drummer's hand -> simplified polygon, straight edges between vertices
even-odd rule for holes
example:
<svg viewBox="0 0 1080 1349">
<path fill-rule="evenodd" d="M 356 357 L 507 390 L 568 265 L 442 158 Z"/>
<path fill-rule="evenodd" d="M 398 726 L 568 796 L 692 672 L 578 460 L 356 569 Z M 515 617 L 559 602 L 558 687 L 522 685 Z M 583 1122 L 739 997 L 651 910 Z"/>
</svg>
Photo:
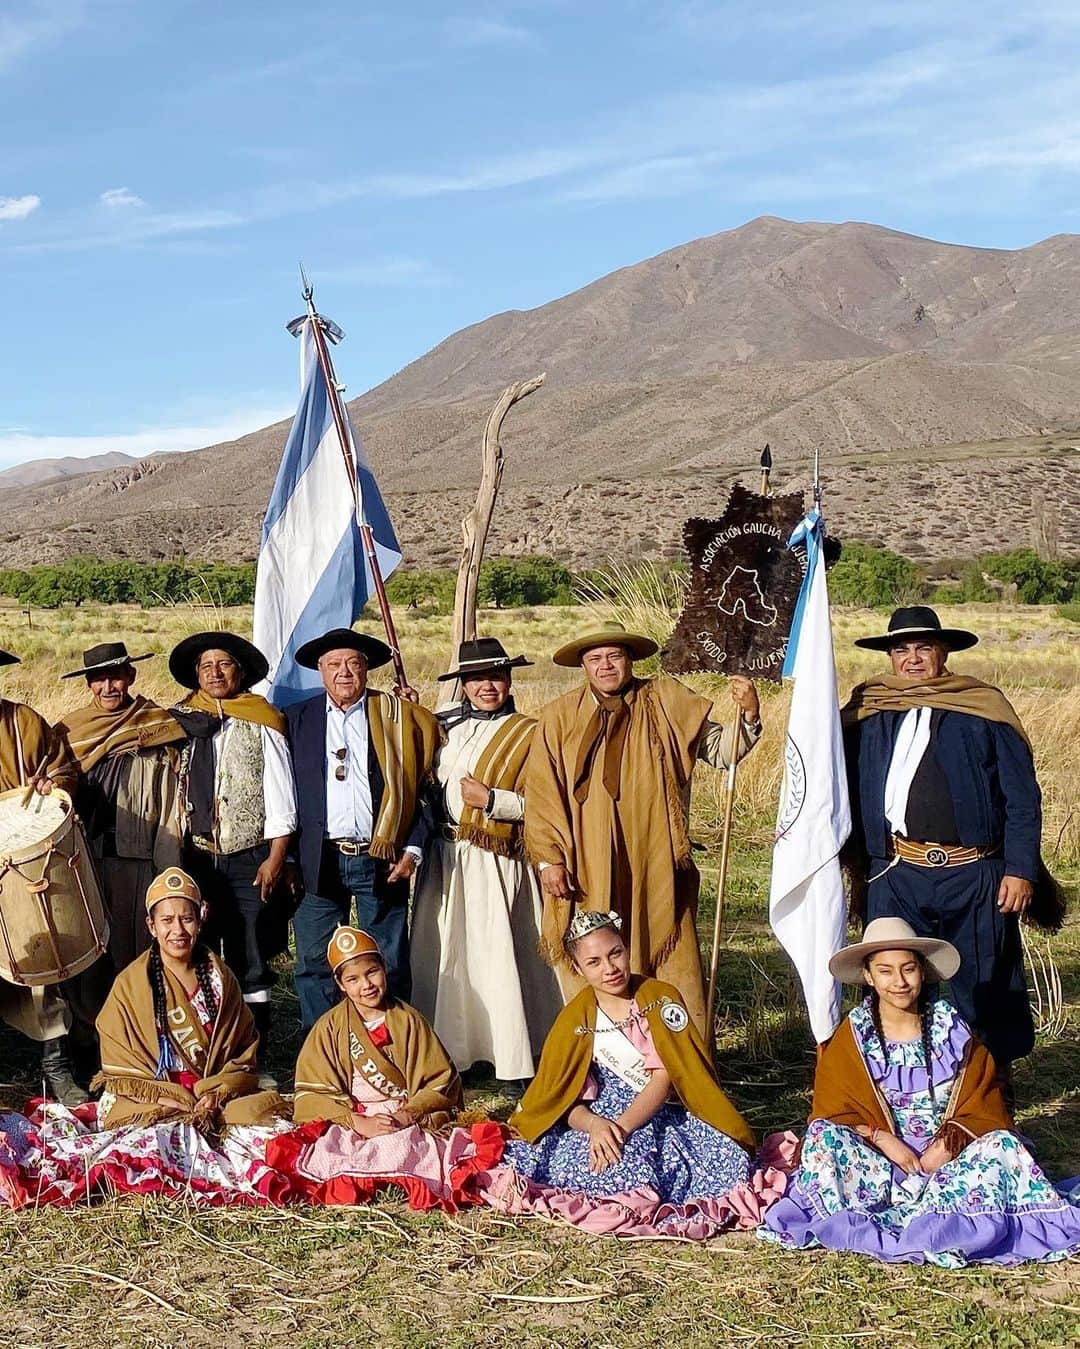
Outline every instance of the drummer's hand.
<svg viewBox="0 0 1080 1349">
<path fill-rule="evenodd" d="M 47 776 L 40 775 L 32 779 L 31 785 L 35 792 L 43 796 L 49 796 L 53 789 L 53 784 Z"/>
<path fill-rule="evenodd" d="M 268 900 L 280 881 L 283 870 L 283 864 L 277 861 L 272 857 L 268 857 L 259 867 L 255 875 L 253 885 L 260 890 L 260 898 L 264 903 Z"/>
</svg>

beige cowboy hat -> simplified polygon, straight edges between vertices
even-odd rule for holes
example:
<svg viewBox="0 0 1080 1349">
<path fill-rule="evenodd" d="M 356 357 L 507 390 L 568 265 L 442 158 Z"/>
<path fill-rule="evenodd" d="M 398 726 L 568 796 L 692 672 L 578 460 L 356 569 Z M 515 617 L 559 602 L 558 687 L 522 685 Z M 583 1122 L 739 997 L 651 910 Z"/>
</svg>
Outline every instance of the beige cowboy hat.
<svg viewBox="0 0 1080 1349">
<path fill-rule="evenodd" d="M 870 922 L 864 930 L 862 940 L 835 953 L 829 961 L 828 969 L 835 978 L 845 983 L 860 985 L 864 982 L 864 960 L 874 953 L 887 950 L 910 950 L 922 954 L 925 960 L 927 981 L 940 982 L 950 979 L 960 967 L 960 955 L 956 948 L 945 940 L 918 937 L 914 930 L 905 920 L 895 917 L 881 917 Z"/>
<path fill-rule="evenodd" d="M 642 634 L 629 632 L 621 623 L 611 622 L 581 634 L 559 648 L 552 657 L 553 664 L 573 668 L 579 666 L 583 655 L 590 649 L 598 647 L 617 646 L 627 649 L 633 660 L 643 659 L 656 653 L 660 647 L 654 640 Z"/>
</svg>

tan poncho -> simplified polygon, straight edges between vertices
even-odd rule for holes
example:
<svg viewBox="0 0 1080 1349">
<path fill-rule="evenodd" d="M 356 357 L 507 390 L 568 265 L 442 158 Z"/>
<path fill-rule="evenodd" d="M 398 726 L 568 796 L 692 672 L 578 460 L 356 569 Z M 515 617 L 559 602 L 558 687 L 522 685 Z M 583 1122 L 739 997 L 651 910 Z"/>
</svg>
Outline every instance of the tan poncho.
<svg viewBox="0 0 1080 1349">
<path fill-rule="evenodd" d="M 535 720 L 514 712 L 504 720 L 482 751 L 473 770 L 473 776 L 491 789 L 522 793 L 529 752 L 536 724 Z M 491 819 L 482 808 L 465 805 L 461 813 L 456 833 L 457 840 L 468 842 L 497 855 L 509 857 L 522 857 L 524 852 L 522 827 L 519 822 Z"/>
<path fill-rule="evenodd" d="M 854 687 L 841 713 L 843 724 L 849 725 L 884 711 L 905 711 L 924 706 L 944 712 L 950 711 L 975 716 L 1011 726 L 1030 748 L 1030 741 L 1015 709 L 1000 690 L 974 677 L 946 673 L 939 676 L 922 680 L 905 679 L 898 676 L 878 676 Z"/>
<path fill-rule="evenodd" d="M 78 768 L 63 738 L 36 711 L 23 704 L 0 699 L 0 790 L 8 790 L 27 785 L 33 777 L 43 773 L 57 786 L 74 795 L 78 777 Z"/>
<path fill-rule="evenodd" d="M 389 1033 L 389 1042 L 381 1047 L 373 1045 L 360 1015 L 349 999 L 344 999 L 316 1022 L 300 1051 L 296 1066 L 294 1116 L 297 1123 L 323 1119 L 349 1128 L 354 1107 L 352 1094 L 353 1074 L 359 1072 L 384 1095 L 401 1099 L 400 1111 L 424 1128 L 433 1131 L 443 1128 L 464 1105 L 460 1077 L 437 1036 L 422 1015 L 411 1006 L 395 1000 L 388 1004 L 384 1023 Z"/>
<path fill-rule="evenodd" d="M 165 968 L 165 982 L 170 1041 L 189 1070 L 200 1077 L 193 1091 L 157 1076 L 160 1049 L 149 969 L 150 953 L 146 951 L 119 974 L 96 1022 L 101 1048 L 102 1069 L 90 1086 L 103 1089 L 116 1097 L 104 1121 L 105 1128 L 151 1124 L 160 1120 L 191 1122 L 197 1102 L 213 1093 L 216 1114 L 224 1124 L 260 1124 L 286 1112 L 277 1093 L 259 1092 L 256 1068 L 257 1032 L 234 975 L 212 954 L 211 959 L 222 985 L 221 1003 L 210 1037 L 206 1036 L 179 981 Z"/>
<path fill-rule="evenodd" d="M 605 783 L 605 753 L 600 750 L 585 765 L 586 776 L 575 791 L 575 776 L 580 771 L 582 741 L 593 735 L 597 704 L 588 686 L 560 697 L 541 711 L 525 776 L 527 853 L 534 863 L 564 864 L 581 890 L 574 903 L 545 899 L 543 940 L 546 957 L 554 962 L 563 958 L 562 942 L 575 904 L 586 910 L 614 909 L 628 919 L 631 966 L 635 972 L 652 973 L 676 944 L 684 915 L 696 905 L 699 877 L 691 859 L 687 814 L 690 782 L 698 743 L 713 709 L 712 702 L 670 678 L 635 680 L 625 696 L 630 715 L 619 731 L 622 747 L 618 794 L 614 799 Z"/>
</svg>

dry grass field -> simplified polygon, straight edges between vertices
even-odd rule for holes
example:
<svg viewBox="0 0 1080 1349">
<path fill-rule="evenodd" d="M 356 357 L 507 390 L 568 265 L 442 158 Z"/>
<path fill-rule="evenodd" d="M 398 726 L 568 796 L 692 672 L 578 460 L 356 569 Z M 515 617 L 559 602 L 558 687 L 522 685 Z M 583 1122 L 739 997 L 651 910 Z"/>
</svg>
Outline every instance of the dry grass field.
<svg viewBox="0 0 1080 1349">
<path fill-rule="evenodd" d="M 1080 1309 L 1080 1262 L 1015 1270 L 889 1268 L 834 1254 L 787 1255 L 740 1234 L 706 1244 L 604 1241 L 546 1225 L 514 1223 L 482 1211 L 450 1218 L 414 1215 L 398 1202 L 357 1210 L 216 1212 L 125 1198 L 79 1211 L 0 1213 L 0 1308 L 5 1342 L 31 1346 L 286 1344 L 301 1349 L 377 1340 L 386 1346 L 577 1346 L 850 1344 L 1031 1346 L 1075 1343 Z M 1046 607 L 950 609 L 951 621 L 982 633 L 980 646 L 955 658 L 955 667 L 1000 684 L 1015 701 L 1034 741 L 1046 804 L 1045 857 L 1070 888 L 1074 907 L 1064 931 L 1049 944 L 1062 979 L 1068 1024 L 1060 1036 L 1043 1036 L 1018 1073 L 1020 1123 L 1053 1176 L 1080 1174 L 1080 922 L 1076 914 L 1080 861 L 1080 674 L 1075 627 Z M 760 1132 L 799 1126 L 805 1117 L 814 1056 L 789 968 L 766 927 L 768 848 L 775 808 L 787 693 L 765 690 L 766 736 L 739 773 L 735 853 L 726 904 L 720 970 L 719 1059 L 722 1079 Z M 247 632 L 250 613 L 87 608 L 26 616 L 0 607 L 0 645 L 26 657 L 26 664 L 0 672 L 0 689 L 55 717 L 82 697 L 78 682 L 58 679 L 94 641 L 122 636 L 131 650 L 164 653 L 185 633 L 224 624 Z M 584 618 L 580 608 L 484 613 L 483 628 L 537 661 L 517 679 L 519 701 L 526 711 L 569 686 L 575 676 L 550 666 L 548 655 Z M 448 653 L 447 619 L 402 613 L 402 641 L 410 676 L 430 704 Z M 703 768 L 697 775 L 692 825 L 705 882 L 700 931 L 712 930 L 721 776 Z M 882 626 L 881 614 L 838 609 L 834 624 L 842 690 L 878 667 L 878 657 L 851 648 L 850 640 Z M 29 1059 L 10 1035 L 0 1032 L 1 1099 L 16 1105 L 32 1086 Z M 296 1054 L 295 1003 L 283 961 L 276 1067 L 286 1075 Z M 162 659 L 140 665 L 140 687 L 163 700 L 176 695 Z M 665 607 L 651 599 L 629 618 L 662 627 Z M 481 1091 L 476 1102 L 504 1114 L 510 1102 Z M 693 681 L 725 698 L 722 679 Z"/>
</svg>

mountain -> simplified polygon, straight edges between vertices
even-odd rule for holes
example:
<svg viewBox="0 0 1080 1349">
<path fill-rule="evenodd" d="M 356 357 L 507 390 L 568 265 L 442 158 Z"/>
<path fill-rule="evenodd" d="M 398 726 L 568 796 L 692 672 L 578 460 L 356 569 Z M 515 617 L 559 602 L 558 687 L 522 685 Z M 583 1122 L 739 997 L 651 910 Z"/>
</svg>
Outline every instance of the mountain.
<svg viewBox="0 0 1080 1349">
<path fill-rule="evenodd" d="M 19 464 L 0 472 L 0 489 L 5 490 L 15 487 L 29 487 L 42 485 L 60 479 L 104 472 L 134 463 L 135 458 L 119 451 L 114 451 L 82 458 L 72 457 L 41 459 Z"/>
<path fill-rule="evenodd" d="M 617 271 L 533 311 L 508 311 L 462 330 L 350 405 L 410 561 L 444 565 L 457 555 L 460 521 L 478 477 L 480 436 L 493 399 L 511 381 L 547 370 L 545 387 L 512 411 L 504 429 L 505 481 L 489 547 L 493 551 L 554 553 L 581 565 L 614 556 L 676 554 L 684 517 L 721 510 L 733 478 L 753 472 L 762 443 L 772 443 L 778 487 L 805 487 L 814 448 L 821 452 L 830 527 L 838 533 L 880 540 L 913 555 L 962 554 L 1028 540 L 1036 501 L 1066 516 L 1080 511 L 1074 428 L 1080 427 L 1080 236 L 1060 235 L 1021 250 L 990 250 L 940 243 L 867 224 L 792 222 L 765 217 Z M 87 479 L 28 488 L 11 493 L 10 532 L 0 531 L 0 562 L 13 560 L 23 533 L 32 527 L 41 556 L 94 552 L 124 556 L 250 557 L 288 427 L 283 422 L 224 445 L 156 458 Z M 348 347 L 337 360 L 347 376 Z"/>
</svg>

